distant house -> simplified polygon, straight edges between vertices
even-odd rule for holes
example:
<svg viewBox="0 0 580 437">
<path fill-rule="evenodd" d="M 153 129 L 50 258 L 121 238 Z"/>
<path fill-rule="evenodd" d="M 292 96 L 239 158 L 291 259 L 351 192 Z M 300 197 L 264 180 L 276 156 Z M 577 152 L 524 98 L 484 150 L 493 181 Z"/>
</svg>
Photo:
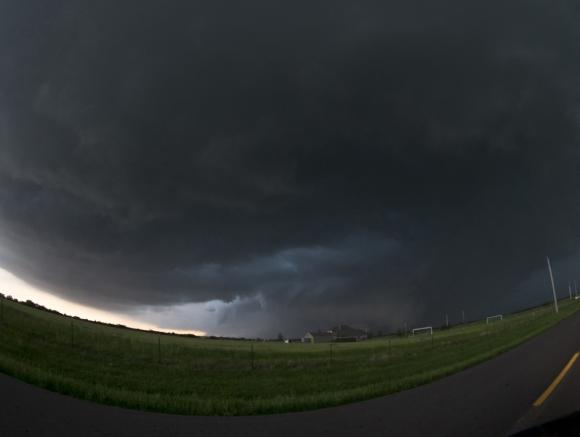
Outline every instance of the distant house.
<svg viewBox="0 0 580 437">
<path fill-rule="evenodd" d="M 361 330 L 345 325 L 340 325 L 328 331 L 317 331 L 308 332 L 302 337 L 302 342 L 307 343 L 337 342 L 353 342 L 365 340 L 369 337 L 366 331 Z"/>
<path fill-rule="evenodd" d="M 304 343 L 317 343 L 330 342 L 334 341 L 334 336 L 331 332 L 325 331 L 317 331 L 315 332 L 308 332 L 303 336 L 302 341 Z"/>
<path fill-rule="evenodd" d="M 347 325 L 340 325 L 331 330 L 334 336 L 334 341 L 341 342 L 353 342 L 366 340 L 368 338 L 368 334 L 366 331 L 354 328 Z"/>
</svg>

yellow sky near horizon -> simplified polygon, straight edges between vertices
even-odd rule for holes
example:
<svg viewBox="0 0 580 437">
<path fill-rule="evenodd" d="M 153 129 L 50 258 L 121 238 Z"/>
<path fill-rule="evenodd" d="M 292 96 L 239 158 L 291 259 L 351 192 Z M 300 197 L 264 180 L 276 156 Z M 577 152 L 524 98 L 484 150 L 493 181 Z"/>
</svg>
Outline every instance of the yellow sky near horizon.
<svg viewBox="0 0 580 437">
<path fill-rule="evenodd" d="M 122 314 L 106 311 L 71 302 L 53 295 L 45 291 L 39 289 L 25 282 L 5 269 L 0 268 L 0 292 L 6 295 L 9 295 L 21 301 L 30 300 L 47 308 L 58 311 L 69 316 L 77 316 L 84 319 L 114 324 L 121 324 L 133 328 L 147 330 L 151 329 L 162 332 L 170 332 L 178 334 L 192 334 L 200 336 L 208 335 L 205 331 L 172 329 L 167 329 L 148 323 L 140 321 Z"/>
</svg>

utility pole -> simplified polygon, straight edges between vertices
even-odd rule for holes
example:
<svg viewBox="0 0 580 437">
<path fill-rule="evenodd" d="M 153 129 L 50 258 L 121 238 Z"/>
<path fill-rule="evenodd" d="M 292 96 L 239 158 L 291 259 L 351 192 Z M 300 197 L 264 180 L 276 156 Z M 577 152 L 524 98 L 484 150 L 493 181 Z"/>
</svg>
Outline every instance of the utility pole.
<svg viewBox="0 0 580 437">
<path fill-rule="evenodd" d="M 554 281 L 553 274 L 549 257 L 547 257 L 547 263 L 551 282 L 553 294 L 555 312 L 559 314 L 559 311 L 557 299 L 555 286 Z"/>
</svg>

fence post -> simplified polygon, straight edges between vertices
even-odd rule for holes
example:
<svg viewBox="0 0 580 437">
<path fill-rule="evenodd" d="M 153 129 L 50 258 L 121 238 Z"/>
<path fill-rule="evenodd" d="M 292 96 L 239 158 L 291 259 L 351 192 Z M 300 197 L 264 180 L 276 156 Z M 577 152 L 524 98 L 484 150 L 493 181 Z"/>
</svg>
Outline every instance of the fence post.
<svg viewBox="0 0 580 437">
<path fill-rule="evenodd" d="M 162 363 L 161 362 L 161 338 L 159 334 L 158 336 L 158 364 Z"/>
<path fill-rule="evenodd" d="M 255 366 L 254 346 L 252 343 L 251 345 L 251 369 L 254 370 Z"/>
</svg>

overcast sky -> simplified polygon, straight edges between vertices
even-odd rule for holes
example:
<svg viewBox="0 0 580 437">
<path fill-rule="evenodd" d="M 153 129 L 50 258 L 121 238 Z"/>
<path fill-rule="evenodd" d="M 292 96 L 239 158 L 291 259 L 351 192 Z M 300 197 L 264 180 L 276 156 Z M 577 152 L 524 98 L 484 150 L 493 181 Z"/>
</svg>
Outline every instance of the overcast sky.
<svg viewBox="0 0 580 437">
<path fill-rule="evenodd" d="M 362 327 L 396 329 L 403 321 L 439 324 L 445 311 L 457 319 L 462 308 L 473 318 L 549 300 L 544 256 L 552 255 L 561 294 L 566 294 L 567 282 L 580 274 L 579 141 L 580 101 L 580 4 L 576 1 L 291 1 L 178 1 L 0 0 L 0 266 L 33 286 L 65 300 L 169 327 L 232 335 L 297 334 L 346 322 Z"/>
</svg>

